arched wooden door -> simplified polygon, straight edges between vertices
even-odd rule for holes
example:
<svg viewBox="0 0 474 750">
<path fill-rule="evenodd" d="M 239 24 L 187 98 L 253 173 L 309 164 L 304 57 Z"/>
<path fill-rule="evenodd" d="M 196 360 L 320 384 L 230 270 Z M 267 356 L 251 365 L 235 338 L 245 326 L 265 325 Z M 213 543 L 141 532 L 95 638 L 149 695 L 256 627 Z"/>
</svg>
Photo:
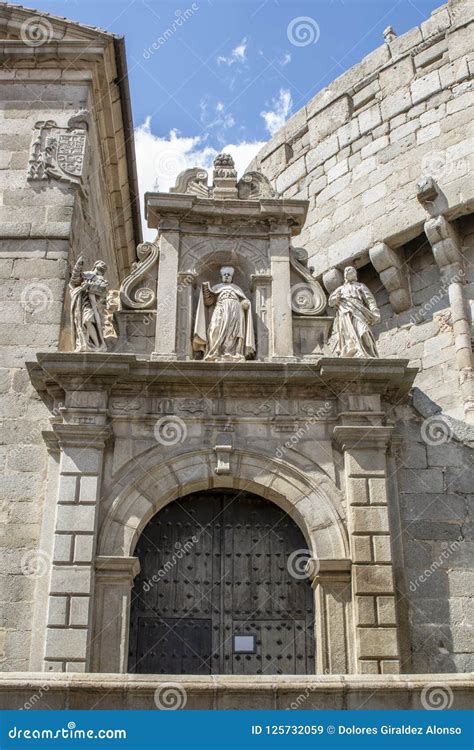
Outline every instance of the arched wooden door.
<svg viewBox="0 0 474 750">
<path fill-rule="evenodd" d="M 305 674 L 315 672 L 313 595 L 310 584 L 301 572 L 301 562 L 307 545 L 299 528 L 287 514 L 272 503 L 253 494 L 224 490 L 213 490 L 193 494 L 169 504 L 149 522 L 139 539 L 135 553 L 142 565 L 132 593 L 129 668 L 131 672 L 165 674 Z"/>
</svg>

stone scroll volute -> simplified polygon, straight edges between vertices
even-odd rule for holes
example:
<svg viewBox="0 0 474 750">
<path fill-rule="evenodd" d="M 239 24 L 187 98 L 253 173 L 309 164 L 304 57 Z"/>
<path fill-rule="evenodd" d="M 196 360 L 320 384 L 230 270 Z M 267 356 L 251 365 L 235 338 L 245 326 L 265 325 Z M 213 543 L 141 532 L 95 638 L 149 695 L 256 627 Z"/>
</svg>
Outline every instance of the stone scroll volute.
<svg viewBox="0 0 474 750">
<path fill-rule="evenodd" d="M 151 270 L 157 261 L 159 256 L 159 247 L 153 243 L 148 242 L 144 242 L 138 245 L 137 250 L 138 262 L 134 263 L 130 274 L 123 282 L 120 289 L 120 300 L 123 309 L 140 310 L 147 310 L 153 308 L 156 302 L 156 292 L 151 288 L 144 286 L 137 288 Z"/>
</svg>

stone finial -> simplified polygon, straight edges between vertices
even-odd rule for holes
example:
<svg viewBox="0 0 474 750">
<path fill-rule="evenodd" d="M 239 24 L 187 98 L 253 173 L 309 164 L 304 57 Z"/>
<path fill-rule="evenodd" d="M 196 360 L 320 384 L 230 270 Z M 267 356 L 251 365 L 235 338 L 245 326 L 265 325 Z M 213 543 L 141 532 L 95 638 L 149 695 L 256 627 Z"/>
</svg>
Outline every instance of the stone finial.
<svg viewBox="0 0 474 750">
<path fill-rule="evenodd" d="M 397 36 L 397 35 L 392 26 L 387 26 L 383 32 L 384 42 L 388 43 L 394 40 Z"/>
<path fill-rule="evenodd" d="M 232 155 L 222 153 L 217 155 L 214 161 L 213 178 L 213 196 L 215 199 L 238 198 L 237 181 L 237 173 Z"/>
</svg>

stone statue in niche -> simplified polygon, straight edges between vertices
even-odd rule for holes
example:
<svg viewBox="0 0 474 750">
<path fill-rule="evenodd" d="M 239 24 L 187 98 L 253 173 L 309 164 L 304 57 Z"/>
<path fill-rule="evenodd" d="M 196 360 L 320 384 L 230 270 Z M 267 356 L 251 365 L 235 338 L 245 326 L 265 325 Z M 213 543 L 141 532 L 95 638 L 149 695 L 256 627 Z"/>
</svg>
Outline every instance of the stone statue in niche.
<svg viewBox="0 0 474 750">
<path fill-rule="evenodd" d="M 336 341 L 336 352 L 340 357 L 373 358 L 378 357 L 374 336 L 370 329 L 372 325 L 380 321 L 380 313 L 373 295 L 367 286 L 357 281 L 357 272 L 354 267 L 350 266 L 344 269 L 344 283 L 333 291 L 329 298 L 329 305 L 336 308 L 336 316 L 334 324 L 333 335 Z"/>
<path fill-rule="evenodd" d="M 200 293 L 194 329 L 193 348 L 194 352 L 203 352 L 205 361 L 229 361 L 238 362 L 255 356 L 255 340 L 251 308 L 251 304 L 240 287 L 233 283 L 234 267 L 222 267 L 220 270 L 222 282 L 211 287 L 207 281 L 202 285 Z M 206 315 L 205 308 L 215 305 L 208 328 L 206 324 Z"/>
<path fill-rule="evenodd" d="M 108 283 L 104 277 L 107 267 L 105 262 L 99 260 L 95 262 L 92 271 L 84 271 L 83 266 L 85 261 L 82 255 L 77 261 L 73 269 L 69 285 L 71 297 L 71 318 L 75 349 L 76 352 L 101 352 L 107 350 L 104 334 L 104 311 L 108 289 Z"/>
</svg>

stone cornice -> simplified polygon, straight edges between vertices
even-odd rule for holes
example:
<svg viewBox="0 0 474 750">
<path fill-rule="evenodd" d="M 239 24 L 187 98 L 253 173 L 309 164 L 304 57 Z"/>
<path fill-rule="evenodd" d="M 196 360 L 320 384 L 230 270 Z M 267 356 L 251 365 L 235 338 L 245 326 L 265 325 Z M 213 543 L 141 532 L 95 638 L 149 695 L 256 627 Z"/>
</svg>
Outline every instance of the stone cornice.
<svg viewBox="0 0 474 750">
<path fill-rule="evenodd" d="M 276 198 L 263 198 L 256 200 L 246 200 L 235 198 L 217 200 L 198 197 L 190 194 L 174 193 L 145 193 L 145 213 L 149 227 L 158 228 L 165 217 L 174 216 L 184 218 L 188 221 L 198 217 L 205 217 L 212 223 L 212 219 L 226 223 L 237 219 L 250 221 L 261 220 L 268 221 L 269 225 L 276 220 L 280 222 L 286 222 L 290 225 L 293 236 L 299 234 L 306 218 L 308 207 L 308 200 L 283 200 Z"/>
<path fill-rule="evenodd" d="M 80 390 L 134 391 L 137 387 L 148 392 L 163 392 L 163 388 L 174 386 L 193 388 L 201 386 L 230 390 L 244 386 L 250 383 L 257 387 L 274 389 L 285 385 L 289 388 L 314 387 L 335 397 L 341 392 L 366 392 L 368 388 L 373 392 L 382 394 L 387 398 L 403 398 L 411 386 L 416 372 L 413 368 L 408 368 L 408 360 L 387 359 L 357 360 L 322 358 L 310 364 L 298 362 L 254 362 L 250 361 L 229 366 L 224 363 L 210 363 L 199 361 L 145 361 L 128 354 L 83 354 L 58 352 L 37 354 L 37 361 L 27 365 L 33 383 L 38 391 L 50 391 L 59 387 L 65 391 Z"/>
</svg>

